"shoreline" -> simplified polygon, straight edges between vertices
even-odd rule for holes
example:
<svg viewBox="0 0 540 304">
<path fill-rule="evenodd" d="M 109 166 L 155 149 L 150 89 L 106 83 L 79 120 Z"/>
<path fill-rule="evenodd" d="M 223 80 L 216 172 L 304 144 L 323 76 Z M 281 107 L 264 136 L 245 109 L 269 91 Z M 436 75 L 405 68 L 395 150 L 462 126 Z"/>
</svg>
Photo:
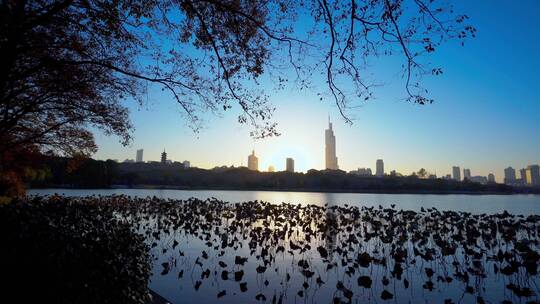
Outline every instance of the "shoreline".
<svg viewBox="0 0 540 304">
<path fill-rule="evenodd" d="M 342 190 L 336 189 L 323 189 L 301 188 L 281 188 L 273 189 L 252 187 L 248 188 L 220 187 L 193 187 L 162 185 L 145 185 L 143 184 L 130 186 L 126 185 L 112 185 L 109 187 L 101 187 L 97 188 L 87 187 L 72 187 L 68 185 L 54 185 L 43 187 L 36 187 L 28 188 L 28 190 L 51 189 L 91 190 L 126 189 L 149 190 L 175 190 L 198 191 L 254 191 L 277 192 L 297 192 L 320 193 L 333 193 L 386 194 L 415 194 L 438 195 L 539 195 L 540 193 L 532 192 L 509 192 L 487 191 L 431 190 L 404 190 L 374 189 L 360 189 L 356 190 L 346 189 Z"/>
</svg>

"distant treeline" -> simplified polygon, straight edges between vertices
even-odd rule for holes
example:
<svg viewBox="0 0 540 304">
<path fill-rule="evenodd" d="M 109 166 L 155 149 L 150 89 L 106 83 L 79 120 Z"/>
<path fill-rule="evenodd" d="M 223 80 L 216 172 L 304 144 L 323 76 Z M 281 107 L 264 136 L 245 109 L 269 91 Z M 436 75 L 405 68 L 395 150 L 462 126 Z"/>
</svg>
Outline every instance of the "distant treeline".
<svg viewBox="0 0 540 304">
<path fill-rule="evenodd" d="M 44 163 L 47 174 L 42 178 L 29 181 L 30 187 L 104 188 L 116 186 L 137 188 L 148 187 L 199 189 L 289 190 L 304 191 L 382 192 L 397 193 L 401 192 L 418 193 L 487 193 L 538 192 L 538 189 L 527 189 L 515 188 L 502 184 L 490 184 L 484 185 L 471 182 L 458 182 L 453 180 L 437 179 L 423 179 L 413 176 L 386 176 L 382 178 L 360 176 L 340 171 L 324 171 L 311 170 L 306 173 L 274 172 L 263 172 L 251 171 L 244 167 L 236 168 L 218 168 L 209 170 L 196 168 L 185 168 L 179 163 L 168 164 L 154 163 L 118 163 L 112 160 L 102 161 L 87 159 L 75 160 L 66 158 L 50 157 Z"/>
<path fill-rule="evenodd" d="M 44 172 L 37 178 L 27 178 L 28 184 L 32 187 L 56 187 L 79 188 L 107 188 L 114 184 L 115 180 L 120 176 L 120 164 L 112 160 L 102 161 L 85 158 L 78 159 L 58 157 L 52 157 L 48 156 L 40 159 L 40 164 L 35 166 L 40 172 Z"/>
</svg>

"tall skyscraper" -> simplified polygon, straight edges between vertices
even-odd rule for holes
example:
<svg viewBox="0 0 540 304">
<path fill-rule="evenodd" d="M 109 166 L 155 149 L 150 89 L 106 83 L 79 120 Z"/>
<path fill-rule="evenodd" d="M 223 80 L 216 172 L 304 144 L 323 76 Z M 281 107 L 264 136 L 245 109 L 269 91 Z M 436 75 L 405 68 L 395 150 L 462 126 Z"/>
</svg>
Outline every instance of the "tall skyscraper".
<svg viewBox="0 0 540 304">
<path fill-rule="evenodd" d="M 294 159 L 292 158 L 287 158 L 286 161 L 286 171 L 289 172 L 294 172 Z"/>
<path fill-rule="evenodd" d="M 334 133 L 332 128 L 332 124 L 329 120 L 329 128 L 325 130 L 325 151 L 326 169 L 335 170 L 339 169 L 338 164 L 338 160 L 336 154 L 336 146 Z"/>
<path fill-rule="evenodd" d="M 453 179 L 457 181 L 461 181 L 461 176 L 460 167 L 458 166 L 453 166 L 452 170 L 453 174 L 452 175 Z"/>
<path fill-rule="evenodd" d="M 536 186 L 540 185 L 540 166 L 538 165 L 529 165 L 526 170 L 527 184 L 531 185 Z"/>
<path fill-rule="evenodd" d="M 383 177 L 384 175 L 384 163 L 382 159 L 378 159 L 376 162 L 376 176 L 379 177 Z"/>
<path fill-rule="evenodd" d="M 522 185 L 526 185 L 527 183 L 527 169 L 523 168 L 524 169 L 520 169 L 520 175 L 521 183 Z"/>
<path fill-rule="evenodd" d="M 248 156 L 248 169 L 256 171 L 258 171 L 258 159 L 255 155 L 254 149 L 251 155 Z"/>
<path fill-rule="evenodd" d="M 516 172 L 514 168 L 510 167 L 509 167 L 505 169 L 504 170 L 504 183 L 507 184 L 515 184 L 516 180 Z"/>
<path fill-rule="evenodd" d="M 143 149 L 138 149 L 136 152 L 136 162 L 143 162 Z"/>
<path fill-rule="evenodd" d="M 465 180 L 470 180 L 471 178 L 471 170 L 469 169 L 463 169 L 463 176 L 464 180 L 467 179 Z"/>
<path fill-rule="evenodd" d="M 493 173 L 489 173 L 487 179 L 489 184 L 490 183 L 495 183 L 496 181 L 495 182 L 495 177 Z"/>
</svg>

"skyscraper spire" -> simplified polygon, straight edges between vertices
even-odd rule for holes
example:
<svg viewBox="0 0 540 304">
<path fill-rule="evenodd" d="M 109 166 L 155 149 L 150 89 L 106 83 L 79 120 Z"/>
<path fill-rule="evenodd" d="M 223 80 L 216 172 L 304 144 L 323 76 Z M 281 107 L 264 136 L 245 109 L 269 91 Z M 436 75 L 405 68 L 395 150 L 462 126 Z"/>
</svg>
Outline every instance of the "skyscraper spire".
<svg viewBox="0 0 540 304">
<path fill-rule="evenodd" d="M 330 115 L 328 115 L 328 122 L 329 130 L 332 130 L 332 124 L 330 119 Z"/>
</svg>

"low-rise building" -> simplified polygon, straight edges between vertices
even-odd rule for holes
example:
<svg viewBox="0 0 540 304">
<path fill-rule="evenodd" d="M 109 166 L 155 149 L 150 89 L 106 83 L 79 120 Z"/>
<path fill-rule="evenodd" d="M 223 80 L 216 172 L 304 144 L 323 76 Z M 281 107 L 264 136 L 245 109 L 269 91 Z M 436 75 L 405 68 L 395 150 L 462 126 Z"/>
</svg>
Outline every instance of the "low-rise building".
<svg viewBox="0 0 540 304">
<path fill-rule="evenodd" d="M 472 176 L 470 179 L 471 182 L 474 182 L 482 184 L 487 184 L 488 182 L 488 178 L 484 176 Z"/>
<path fill-rule="evenodd" d="M 372 176 L 372 172 L 370 168 L 359 168 L 356 170 L 350 171 L 351 174 L 353 174 L 361 176 Z"/>
</svg>

